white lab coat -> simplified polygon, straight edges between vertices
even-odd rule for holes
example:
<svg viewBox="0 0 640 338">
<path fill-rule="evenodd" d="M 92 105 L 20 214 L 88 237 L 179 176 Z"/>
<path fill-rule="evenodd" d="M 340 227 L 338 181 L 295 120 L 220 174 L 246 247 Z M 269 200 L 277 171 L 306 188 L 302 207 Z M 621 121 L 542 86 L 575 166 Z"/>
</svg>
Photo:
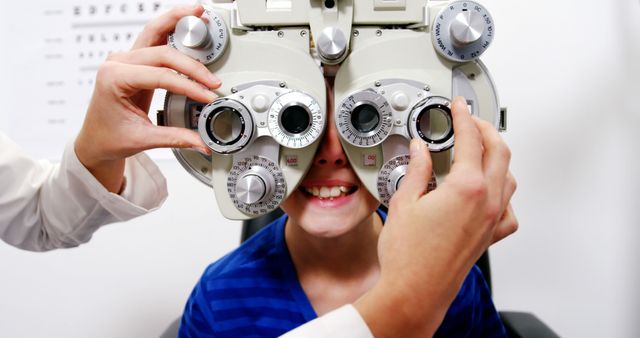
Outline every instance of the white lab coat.
<svg viewBox="0 0 640 338">
<path fill-rule="evenodd" d="M 107 191 L 79 161 L 74 150 L 73 143 L 67 144 L 61 163 L 57 165 L 44 161 L 36 161 L 25 155 L 18 146 L 5 135 L 0 132 L 0 238 L 7 243 L 26 250 L 40 251 L 77 246 L 88 241 L 93 233 L 101 226 L 109 223 L 123 221 L 143 215 L 160 207 L 167 197 L 166 179 L 149 157 L 142 153 L 127 159 L 125 167 L 125 187 L 119 195 Z M 285 334 L 282 338 L 369 338 L 373 337 L 366 324 L 353 306 L 346 305 Z"/>
<path fill-rule="evenodd" d="M 101 226 L 110 223 L 128 220 L 147 213 L 160 207 L 167 196 L 166 180 L 156 165 L 144 154 L 139 154 L 126 160 L 125 171 L 125 186 L 120 195 L 108 192 L 79 161 L 75 154 L 73 143 L 69 143 L 64 152 L 62 160 L 59 165 L 43 161 L 36 161 L 24 154 L 20 148 L 5 135 L 0 132 L 0 238 L 8 244 L 31 251 L 40 251 L 77 246 L 88 241 L 93 233 Z"/>
</svg>

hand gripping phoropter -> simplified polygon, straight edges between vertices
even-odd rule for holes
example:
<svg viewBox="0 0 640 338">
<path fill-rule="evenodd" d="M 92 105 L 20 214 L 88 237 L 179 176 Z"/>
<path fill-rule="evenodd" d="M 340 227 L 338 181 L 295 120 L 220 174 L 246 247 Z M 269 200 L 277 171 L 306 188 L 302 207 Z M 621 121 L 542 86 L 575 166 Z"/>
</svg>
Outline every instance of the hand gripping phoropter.
<svg viewBox="0 0 640 338">
<path fill-rule="evenodd" d="M 478 59 L 490 45 L 495 33 L 493 20 L 485 8 L 473 1 L 408 1 L 388 10 L 393 11 L 382 24 L 376 25 L 358 10 L 361 3 L 356 0 L 350 45 L 352 49 L 335 76 L 335 121 L 347 156 L 365 186 L 386 205 L 403 180 L 409 160 L 409 139 L 421 138 L 431 150 L 434 170 L 428 189 L 434 189 L 450 170 L 455 135 L 451 113 L 451 97 L 465 96 L 471 113 L 499 127 L 501 115 L 494 85 L 485 67 Z M 373 7 L 378 12 L 368 13 L 369 18 L 386 9 Z M 417 8 L 423 15 L 419 18 L 415 16 Z"/>
<path fill-rule="evenodd" d="M 169 37 L 169 45 L 203 63 L 222 80 L 223 86 L 216 91 L 221 98 L 207 105 L 194 102 L 182 95 L 170 93 L 166 97 L 164 110 L 160 115 L 163 125 L 189 128 L 198 132 L 205 143 L 213 152 L 211 156 L 205 156 L 192 150 L 174 150 L 174 154 L 187 171 L 204 183 L 213 187 L 218 205 L 223 215 L 231 219 L 245 219 L 259 216 L 277 208 L 296 186 L 310 165 L 326 123 L 325 88 L 321 71 L 310 54 L 310 35 L 307 27 L 285 27 L 277 30 L 272 27 L 246 27 L 239 23 L 236 3 L 214 4 L 207 6 L 203 17 L 183 17 Z"/>
</svg>

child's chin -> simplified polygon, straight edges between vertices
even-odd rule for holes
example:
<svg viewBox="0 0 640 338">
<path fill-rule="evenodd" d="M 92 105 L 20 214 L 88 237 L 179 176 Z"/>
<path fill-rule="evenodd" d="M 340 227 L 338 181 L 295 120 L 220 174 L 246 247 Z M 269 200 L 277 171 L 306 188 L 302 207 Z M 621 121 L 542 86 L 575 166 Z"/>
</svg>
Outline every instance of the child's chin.
<svg viewBox="0 0 640 338">
<path fill-rule="evenodd" d="M 323 238 L 332 238 L 340 236 L 349 231 L 349 227 L 346 226 L 336 219 L 326 218 L 318 225 L 317 219 L 313 225 L 308 227 L 304 226 L 303 227 L 306 232 L 316 237 Z"/>
</svg>

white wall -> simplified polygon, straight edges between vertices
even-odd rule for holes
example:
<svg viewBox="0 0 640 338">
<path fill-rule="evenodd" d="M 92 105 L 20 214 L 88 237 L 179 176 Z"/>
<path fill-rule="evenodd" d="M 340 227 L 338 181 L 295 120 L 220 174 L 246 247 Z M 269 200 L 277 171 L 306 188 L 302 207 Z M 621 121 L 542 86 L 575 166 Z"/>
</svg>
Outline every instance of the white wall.
<svg viewBox="0 0 640 338">
<path fill-rule="evenodd" d="M 512 171 L 519 181 L 519 188 L 513 202 L 521 224 L 520 232 L 492 250 L 495 298 L 498 308 L 534 311 L 561 335 L 568 337 L 636 337 L 640 335 L 638 303 L 639 258 L 636 242 L 639 237 L 640 165 L 640 111 L 637 104 L 640 70 L 640 3 L 636 0 L 590 2 L 577 0 L 546 2 L 485 0 L 498 25 L 494 47 L 484 59 L 493 73 L 504 105 L 509 106 L 509 131 L 505 136 L 513 151 Z"/>
<path fill-rule="evenodd" d="M 181 315 L 184 304 L 195 283 L 207 265 L 234 248 L 239 241 L 241 224 L 223 219 L 218 211 L 211 190 L 196 182 L 174 161 L 163 161 L 160 165 L 168 180 L 170 196 L 161 210 L 127 223 L 107 226 L 97 232 L 90 243 L 73 249 L 42 253 L 22 252 L 2 243 L 0 249 L 0 337 L 83 337 L 105 338 L 122 337 L 158 337 L 169 324 Z"/>
<path fill-rule="evenodd" d="M 638 107 L 640 67 L 640 1 L 634 0 L 591 2 L 572 0 L 547 2 L 483 0 L 498 25 L 495 43 L 483 58 L 496 80 L 502 103 L 509 107 L 509 131 L 504 135 L 513 151 L 512 171 L 520 183 L 513 203 L 522 226 L 517 234 L 492 248 L 495 301 L 499 309 L 532 311 L 564 337 L 640 337 L 640 295 L 639 250 L 636 243 L 639 238 L 640 151 L 640 112 Z M 97 232 L 91 242 L 76 249 L 44 253 L 23 252 L 0 243 L 0 336 L 8 337 L 156 337 L 180 314 L 188 293 L 206 265 L 237 245 L 240 226 L 219 216 L 212 192 L 186 174 L 172 159 L 159 164 L 169 181 L 170 197 L 162 210 L 127 223 L 109 226 Z"/>
</svg>

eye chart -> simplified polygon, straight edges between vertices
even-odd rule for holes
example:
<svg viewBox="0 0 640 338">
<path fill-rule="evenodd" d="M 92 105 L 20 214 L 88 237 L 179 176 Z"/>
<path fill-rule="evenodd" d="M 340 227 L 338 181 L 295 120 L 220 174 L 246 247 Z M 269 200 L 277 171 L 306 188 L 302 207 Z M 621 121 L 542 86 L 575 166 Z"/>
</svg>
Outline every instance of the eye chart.
<svg viewBox="0 0 640 338">
<path fill-rule="evenodd" d="M 33 1 L 14 1 L 4 4 L 0 16 L 0 28 L 4 34 L 4 41 L 0 56 L 0 93 L 1 111 L 0 128 L 31 155 L 38 158 L 59 159 L 66 143 L 73 140 L 80 128 L 93 91 L 97 69 L 110 53 L 129 50 L 147 22 L 177 5 L 194 4 L 193 0 L 110 0 L 73 1 L 67 0 L 51 1 L 37 0 Z M 155 122 L 155 111 L 162 106 L 164 91 L 157 90 L 148 116 Z M 155 157 L 170 152 L 158 152 Z"/>
</svg>

